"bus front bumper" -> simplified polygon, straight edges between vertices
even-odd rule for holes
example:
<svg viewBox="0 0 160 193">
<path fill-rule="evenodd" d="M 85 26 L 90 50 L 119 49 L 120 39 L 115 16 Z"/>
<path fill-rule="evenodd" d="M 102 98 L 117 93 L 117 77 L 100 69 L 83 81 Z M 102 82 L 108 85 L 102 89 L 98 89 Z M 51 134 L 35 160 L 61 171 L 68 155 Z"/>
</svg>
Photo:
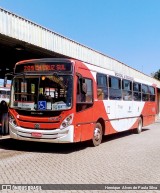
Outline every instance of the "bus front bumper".
<svg viewBox="0 0 160 193">
<path fill-rule="evenodd" d="M 73 142 L 74 132 L 74 127 L 75 126 L 71 125 L 63 129 L 45 130 L 32 129 L 24 128 L 17 126 L 14 125 L 10 123 L 9 124 L 10 137 L 14 139 L 20 140 L 33 141 L 41 142 L 58 143 L 69 143 Z"/>
</svg>

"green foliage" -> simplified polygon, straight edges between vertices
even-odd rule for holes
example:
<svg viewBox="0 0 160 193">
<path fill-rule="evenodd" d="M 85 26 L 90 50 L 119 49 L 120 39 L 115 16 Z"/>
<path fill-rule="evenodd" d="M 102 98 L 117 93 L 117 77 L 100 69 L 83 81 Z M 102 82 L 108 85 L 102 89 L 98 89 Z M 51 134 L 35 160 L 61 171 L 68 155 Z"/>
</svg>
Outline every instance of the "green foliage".
<svg viewBox="0 0 160 193">
<path fill-rule="evenodd" d="M 160 68 L 158 71 L 154 73 L 153 77 L 158 80 L 160 80 Z"/>
</svg>

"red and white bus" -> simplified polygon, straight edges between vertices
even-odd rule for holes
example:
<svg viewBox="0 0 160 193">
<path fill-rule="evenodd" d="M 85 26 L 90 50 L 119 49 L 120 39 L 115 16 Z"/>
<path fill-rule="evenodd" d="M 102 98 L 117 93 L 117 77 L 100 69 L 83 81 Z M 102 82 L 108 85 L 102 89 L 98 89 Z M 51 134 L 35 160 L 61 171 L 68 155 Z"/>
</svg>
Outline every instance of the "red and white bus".
<svg viewBox="0 0 160 193">
<path fill-rule="evenodd" d="M 9 126 L 11 138 L 22 140 L 56 143 L 69 143 L 90 140 L 95 147 L 101 143 L 103 135 L 107 135 L 127 130 L 136 129 L 137 134 L 141 132 L 143 126 L 153 123 L 155 120 L 157 105 L 157 90 L 155 85 L 145 80 L 141 80 L 134 77 L 130 77 L 125 74 L 118 74 L 113 71 L 80 61 L 72 59 L 46 58 L 42 59 L 36 59 L 23 61 L 16 63 L 14 71 L 11 89 L 11 99 L 9 108 L 10 113 Z"/>
</svg>

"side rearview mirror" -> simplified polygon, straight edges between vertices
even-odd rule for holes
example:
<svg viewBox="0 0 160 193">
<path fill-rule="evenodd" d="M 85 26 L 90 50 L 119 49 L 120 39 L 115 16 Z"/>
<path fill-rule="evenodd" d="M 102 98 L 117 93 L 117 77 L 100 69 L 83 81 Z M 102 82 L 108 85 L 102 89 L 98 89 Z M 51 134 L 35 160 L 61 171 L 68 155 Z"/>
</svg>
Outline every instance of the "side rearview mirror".
<svg viewBox="0 0 160 193">
<path fill-rule="evenodd" d="M 87 84 L 86 83 L 82 83 L 82 91 L 85 95 L 87 92 Z"/>
<path fill-rule="evenodd" d="M 4 87 L 6 87 L 7 83 L 7 76 L 5 76 L 3 84 Z"/>
</svg>

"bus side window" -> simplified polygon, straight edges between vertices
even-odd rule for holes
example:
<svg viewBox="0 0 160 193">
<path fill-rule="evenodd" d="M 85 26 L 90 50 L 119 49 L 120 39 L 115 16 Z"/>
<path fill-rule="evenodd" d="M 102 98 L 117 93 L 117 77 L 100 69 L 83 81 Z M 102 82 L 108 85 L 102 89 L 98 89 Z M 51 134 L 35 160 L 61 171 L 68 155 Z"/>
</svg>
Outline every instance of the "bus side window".
<svg viewBox="0 0 160 193">
<path fill-rule="evenodd" d="M 85 97 L 86 99 L 86 95 L 82 90 L 82 84 L 83 82 L 81 78 L 79 78 L 77 82 L 77 102 L 85 102 L 86 101 Z"/>
<path fill-rule="evenodd" d="M 122 98 L 121 83 L 121 79 L 116 77 L 110 76 L 109 79 L 109 96 L 110 100 L 121 100 Z"/>
<path fill-rule="evenodd" d="M 98 73 L 97 74 L 97 99 L 100 100 L 108 99 L 108 84 L 107 75 L 102 74 Z"/>
<path fill-rule="evenodd" d="M 132 82 L 128 80 L 122 80 L 123 95 L 123 100 L 127 101 L 131 101 L 132 99 Z"/>
<path fill-rule="evenodd" d="M 136 101 L 141 101 L 141 84 L 136 82 L 133 82 L 133 100 Z"/>
<path fill-rule="evenodd" d="M 149 89 L 147 85 L 142 84 L 142 101 L 149 101 Z"/>
<path fill-rule="evenodd" d="M 93 84 L 91 79 L 85 78 L 78 78 L 77 83 L 77 107 L 76 105 L 77 112 L 88 108 L 92 106 L 93 104 Z"/>
<path fill-rule="evenodd" d="M 155 88 L 151 86 L 149 86 L 150 100 L 151 101 L 155 101 Z"/>
</svg>

